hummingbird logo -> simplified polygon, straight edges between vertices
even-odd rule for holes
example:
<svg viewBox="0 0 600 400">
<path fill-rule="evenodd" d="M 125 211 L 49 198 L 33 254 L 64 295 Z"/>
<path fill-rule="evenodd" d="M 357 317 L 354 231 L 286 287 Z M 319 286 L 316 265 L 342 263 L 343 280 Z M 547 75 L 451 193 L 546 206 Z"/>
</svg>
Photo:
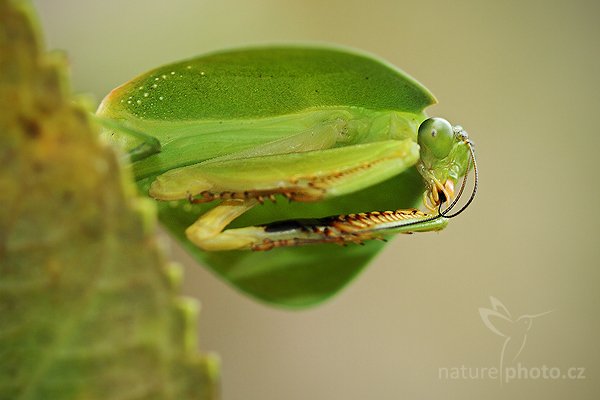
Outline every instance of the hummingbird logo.
<svg viewBox="0 0 600 400">
<path fill-rule="evenodd" d="M 533 320 L 544 315 L 550 314 L 553 310 L 532 315 L 528 314 L 522 315 L 516 318 L 513 318 L 507 308 L 501 301 L 491 295 L 490 298 L 492 308 L 479 308 L 479 313 L 485 326 L 497 335 L 505 338 L 500 355 L 500 373 L 502 378 L 503 368 L 505 361 L 514 362 L 522 352 L 525 346 L 528 334 L 532 326 Z"/>
</svg>

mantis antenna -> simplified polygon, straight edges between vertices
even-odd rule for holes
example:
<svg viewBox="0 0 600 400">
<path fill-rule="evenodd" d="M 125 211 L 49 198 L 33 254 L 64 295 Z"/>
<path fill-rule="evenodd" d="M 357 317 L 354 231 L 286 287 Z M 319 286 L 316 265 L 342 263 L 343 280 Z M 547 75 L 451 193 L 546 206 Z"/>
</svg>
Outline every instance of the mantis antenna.
<svg viewBox="0 0 600 400">
<path fill-rule="evenodd" d="M 447 218 L 453 218 L 461 213 L 470 205 L 474 198 L 476 194 L 478 186 L 478 171 L 474 149 L 474 145 L 473 142 L 465 138 L 465 142 L 469 149 L 470 155 L 469 161 L 467 167 L 467 172 L 473 162 L 474 178 L 474 184 L 473 189 L 469 198 L 465 204 L 458 211 L 453 214 L 448 215 L 447 213 L 456 205 L 463 193 L 466 183 L 468 174 L 464 176 L 459 193 L 446 210 L 442 211 L 444 212 L 439 211 L 439 216 Z M 439 209 L 441 211 L 441 203 Z"/>
</svg>

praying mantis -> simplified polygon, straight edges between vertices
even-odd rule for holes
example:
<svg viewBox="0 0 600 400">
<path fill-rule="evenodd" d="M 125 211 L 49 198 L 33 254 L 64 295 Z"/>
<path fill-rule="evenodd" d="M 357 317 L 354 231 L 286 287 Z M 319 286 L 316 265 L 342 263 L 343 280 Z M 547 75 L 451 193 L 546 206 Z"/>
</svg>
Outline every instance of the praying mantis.
<svg viewBox="0 0 600 400">
<path fill-rule="evenodd" d="M 473 199 L 477 188 L 477 170 L 473 144 L 465 131 L 441 118 L 427 118 L 423 109 L 437 101 L 428 90 L 407 74 L 374 57 L 345 49 L 303 46 L 271 46 L 224 51 L 160 67 L 139 76 L 113 90 L 101 103 L 97 115 L 104 127 L 102 136 L 129 155 L 135 177 L 142 191 L 163 205 L 159 209 L 160 218 L 187 246 L 209 252 L 225 252 L 233 250 L 282 251 L 287 248 L 324 244 L 364 244 L 374 239 L 385 240 L 390 234 L 435 231 L 443 229 L 450 218 L 462 212 Z M 395 177 L 408 175 L 416 168 L 424 185 L 423 200 L 427 213 L 414 208 L 373 209 L 368 207 L 369 191 L 378 190 L 371 198 L 385 197 L 388 205 L 398 191 L 413 195 L 414 180 L 410 185 L 392 187 Z M 465 205 L 451 214 L 465 187 L 464 183 L 471 168 L 475 174 L 475 184 Z M 272 210 L 246 224 L 238 222 L 258 208 Z M 308 205 L 295 210 L 288 202 Z M 260 204 L 277 202 L 273 209 Z M 219 203 L 208 210 L 205 205 Z"/>
</svg>

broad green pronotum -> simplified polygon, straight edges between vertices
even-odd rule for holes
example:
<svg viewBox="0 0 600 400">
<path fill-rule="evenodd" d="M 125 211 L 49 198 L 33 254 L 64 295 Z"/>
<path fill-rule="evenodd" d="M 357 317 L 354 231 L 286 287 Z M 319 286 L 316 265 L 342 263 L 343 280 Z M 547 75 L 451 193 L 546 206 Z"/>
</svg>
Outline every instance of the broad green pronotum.
<svg viewBox="0 0 600 400">
<path fill-rule="evenodd" d="M 440 118 L 427 118 L 422 110 L 436 100 L 423 86 L 401 71 L 369 56 L 341 49 L 306 47 L 264 47 L 220 52 L 161 67 L 139 76 L 115 89 L 104 99 L 97 113 L 106 128 L 102 135 L 131 155 L 135 177 L 142 190 L 158 201 L 160 219 L 191 249 L 190 244 L 206 251 L 275 249 L 272 253 L 283 252 L 290 247 L 316 248 L 323 247 L 336 254 L 371 239 L 384 239 L 389 234 L 440 230 L 447 225 L 450 209 L 455 206 L 455 186 L 474 164 L 473 146 L 464 130 Z M 415 187 L 422 186 L 409 177 L 416 168 L 422 177 L 424 200 L 430 214 L 411 208 L 415 204 L 399 204 L 415 197 Z M 369 198 L 373 198 L 373 205 L 398 203 L 387 209 L 369 208 Z M 209 263 L 220 258 L 213 256 L 198 256 Z M 199 203 L 217 203 L 210 210 Z M 349 244 L 345 249 L 330 244 Z M 318 254 L 321 250 L 300 250 Z M 369 258 L 362 255 L 362 265 Z M 294 207 L 307 202 L 306 207 Z"/>
</svg>

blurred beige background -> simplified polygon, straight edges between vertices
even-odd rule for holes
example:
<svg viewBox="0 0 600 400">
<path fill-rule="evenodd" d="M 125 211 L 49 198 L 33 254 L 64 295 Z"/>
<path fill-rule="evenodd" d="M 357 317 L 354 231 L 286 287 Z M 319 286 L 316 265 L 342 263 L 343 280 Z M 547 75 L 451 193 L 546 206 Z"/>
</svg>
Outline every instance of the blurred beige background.
<svg viewBox="0 0 600 400">
<path fill-rule="evenodd" d="M 473 206 L 442 233 L 398 237 L 352 285 L 323 306 L 304 312 L 286 312 L 252 302 L 211 275 L 173 245 L 174 257 L 186 266 L 185 292 L 203 301 L 200 322 L 201 348 L 221 353 L 224 399 L 462 399 L 473 398 L 500 399 L 600 399 L 600 271 L 597 170 L 600 135 L 598 131 L 600 54 L 598 50 L 600 6 L 592 0 L 552 1 L 290 1 L 260 0 L 182 1 L 121 1 L 39 0 L 34 2 L 41 15 L 49 48 L 68 51 L 76 91 L 93 94 L 99 101 L 111 88 L 152 67 L 216 49 L 265 42 L 317 41 L 337 43 L 377 54 L 416 77 L 438 96 L 440 103 L 428 111 L 463 125 L 476 143 L 481 173 L 480 191 Z M 512 365 L 521 365 L 521 378 L 505 383 L 482 374 L 482 368 L 498 367 L 504 339 L 484 325 L 478 308 L 491 308 L 490 295 L 500 300 L 514 317 L 554 310 L 534 320 L 521 353 Z M 558 379 L 536 378 L 544 368 Z M 562 379 L 569 371 L 586 379 Z M 519 336 L 516 325 L 510 334 Z"/>
</svg>

